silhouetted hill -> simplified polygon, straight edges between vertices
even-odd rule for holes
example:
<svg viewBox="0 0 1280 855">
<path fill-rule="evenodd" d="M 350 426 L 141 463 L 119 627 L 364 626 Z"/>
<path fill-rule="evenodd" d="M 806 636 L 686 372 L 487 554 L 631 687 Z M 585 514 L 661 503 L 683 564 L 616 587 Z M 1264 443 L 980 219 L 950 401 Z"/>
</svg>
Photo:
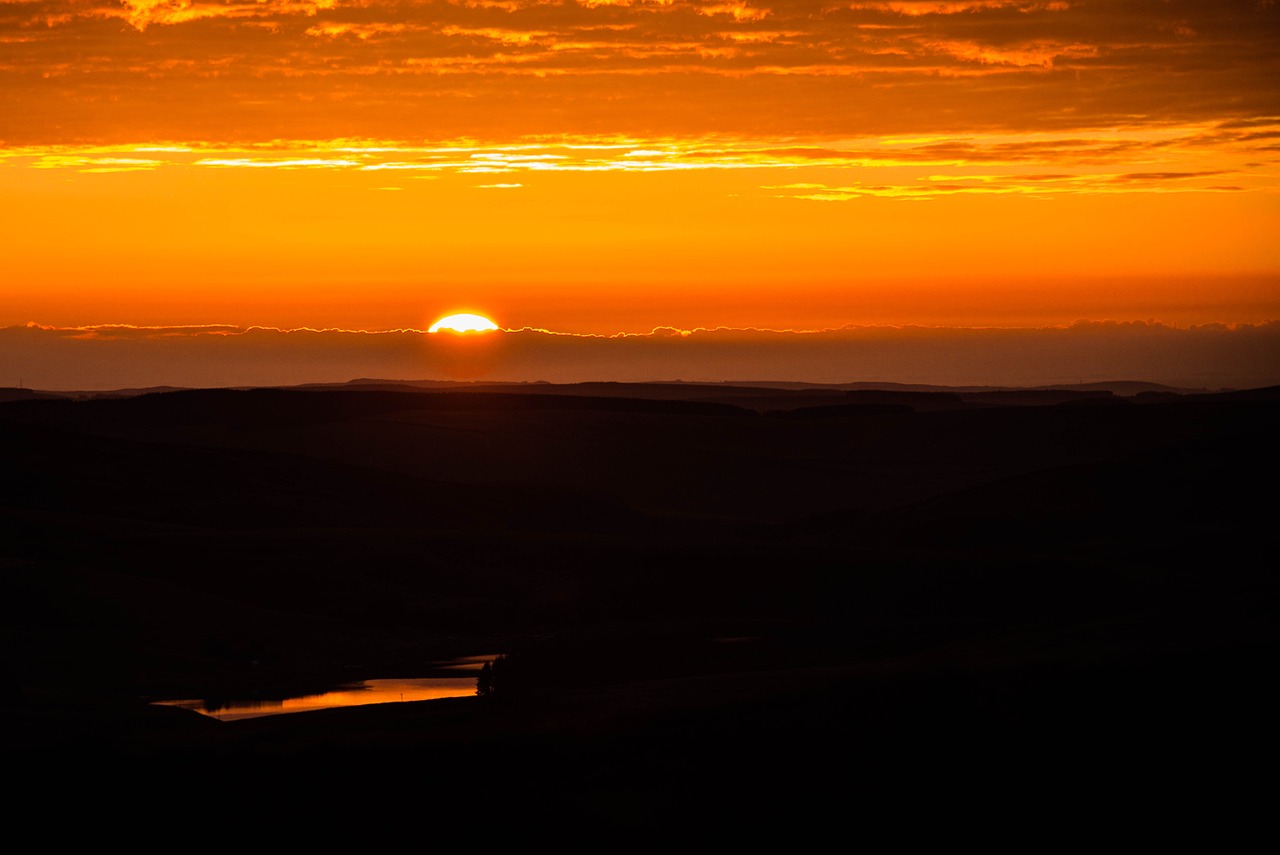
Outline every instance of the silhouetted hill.
<svg viewBox="0 0 1280 855">
<path fill-rule="evenodd" d="M 65 397 L 56 393 L 45 392 L 24 388 L 6 387 L 0 389 L 0 403 L 16 401 L 49 400 Z"/>
<path fill-rule="evenodd" d="M 1276 651 L 1269 486 L 1276 483 L 1280 390 L 1118 397 L 1107 390 L 945 392 L 910 390 L 822 390 L 595 384 L 572 395 L 549 385 L 532 390 L 198 390 L 94 400 L 17 400 L 0 405 L 0 566 L 4 571 L 7 752 L 13 757 L 158 763 L 180 756 L 231 776 L 274 756 L 299 769 L 356 769 L 397 780 L 404 765 L 459 764 L 458 791 L 601 819 L 774 808 L 794 821 L 812 807 L 872 797 L 879 779 L 907 787 L 914 774 L 989 763 L 1046 785 L 1020 758 L 1094 766 L 1125 752 L 1146 764 L 1140 781 L 1154 787 L 1180 762 L 1212 775 L 1213 740 L 1254 751 L 1275 711 L 1264 675 Z M 141 705 L 146 698 L 278 692 L 376 676 L 409 676 L 445 655 L 499 651 L 518 655 L 526 692 L 222 724 Z M 807 777 L 814 757 L 871 775 L 860 784 Z M 288 779 L 322 802 L 328 791 Z M 456 806 L 441 782 L 431 796 Z"/>
</svg>

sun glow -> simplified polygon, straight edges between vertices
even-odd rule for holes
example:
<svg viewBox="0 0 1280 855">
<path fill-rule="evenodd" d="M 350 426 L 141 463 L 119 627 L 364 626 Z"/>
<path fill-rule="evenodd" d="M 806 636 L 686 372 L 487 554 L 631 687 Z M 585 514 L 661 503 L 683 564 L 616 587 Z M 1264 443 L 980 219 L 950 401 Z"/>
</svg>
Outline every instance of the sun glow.
<svg viewBox="0 0 1280 855">
<path fill-rule="evenodd" d="M 481 315 L 466 313 L 448 315 L 438 320 L 428 329 L 428 333 L 436 333 L 442 330 L 446 330 L 459 333 L 493 331 L 499 329 L 493 321 Z"/>
</svg>

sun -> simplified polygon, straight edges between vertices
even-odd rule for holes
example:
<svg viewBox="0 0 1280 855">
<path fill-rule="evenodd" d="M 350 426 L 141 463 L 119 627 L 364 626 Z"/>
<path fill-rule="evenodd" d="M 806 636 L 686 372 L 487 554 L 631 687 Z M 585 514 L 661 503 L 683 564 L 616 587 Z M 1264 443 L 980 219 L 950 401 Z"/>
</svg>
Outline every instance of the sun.
<svg viewBox="0 0 1280 855">
<path fill-rule="evenodd" d="M 481 332 L 499 330 L 498 326 L 490 319 L 480 315 L 467 313 L 447 315 L 439 319 L 428 329 L 429 334 L 444 330 L 461 333 L 468 332 Z"/>
</svg>

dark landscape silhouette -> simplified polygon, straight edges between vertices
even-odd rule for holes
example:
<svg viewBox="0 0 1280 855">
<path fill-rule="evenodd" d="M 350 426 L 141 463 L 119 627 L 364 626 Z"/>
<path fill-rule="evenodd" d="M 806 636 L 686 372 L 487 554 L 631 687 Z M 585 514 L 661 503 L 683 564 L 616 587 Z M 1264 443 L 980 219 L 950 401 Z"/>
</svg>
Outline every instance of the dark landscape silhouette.
<svg viewBox="0 0 1280 855">
<path fill-rule="evenodd" d="M 0 560 L 6 575 L 4 754 L 25 779 L 65 788 L 67 769 L 143 769 L 150 784 L 128 796 L 178 811 L 195 805 L 161 783 L 178 776 L 214 786 L 267 773 L 278 789 L 321 806 L 362 802 L 389 811 L 418 803 L 624 826 L 750 816 L 757 822 L 806 822 L 874 804 L 1010 805 L 1130 797 L 1175 803 L 1209 779 L 1220 797 L 1246 803 L 1241 768 L 1274 761 L 1275 578 L 1273 547 L 1280 389 L 1211 393 L 1126 383 L 1044 389 L 965 389 L 769 384 L 416 385 L 373 380 L 304 389 L 179 390 L 95 396 L 6 390 L 0 408 Z M 221 722 L 147 702 L 171 698 L 270 697 L 367 678 L 419 676 L 447 657 L 502 652 L 477 696 Z"/>
</svg>

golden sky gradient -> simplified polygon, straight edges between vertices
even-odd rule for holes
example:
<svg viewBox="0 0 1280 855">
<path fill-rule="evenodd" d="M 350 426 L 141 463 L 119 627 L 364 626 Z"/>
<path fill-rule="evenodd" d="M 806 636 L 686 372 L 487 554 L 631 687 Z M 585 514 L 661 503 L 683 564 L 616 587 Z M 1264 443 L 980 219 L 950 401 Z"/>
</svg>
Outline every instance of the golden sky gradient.
<svg viewBox="0 0 1280 855">
<path fill-rule="evenodd" d="M 1080 319 L 1155 320 L 1165 324 L 1258 323 L 1280 315 L 1280 5 L 1260 0 L 969 0 L 912 2 L 541 0 L 0 0 L 0 222 L 5 260 L 0 325 L 220 324 L 377 330 L 425 327 L 448 311 L 481 311 L 505 327 L 605 334 L 646 331 L 656 326 L 821 329 L 856 324 L 987 326 L 1066 325 Z"/>
</svg>

